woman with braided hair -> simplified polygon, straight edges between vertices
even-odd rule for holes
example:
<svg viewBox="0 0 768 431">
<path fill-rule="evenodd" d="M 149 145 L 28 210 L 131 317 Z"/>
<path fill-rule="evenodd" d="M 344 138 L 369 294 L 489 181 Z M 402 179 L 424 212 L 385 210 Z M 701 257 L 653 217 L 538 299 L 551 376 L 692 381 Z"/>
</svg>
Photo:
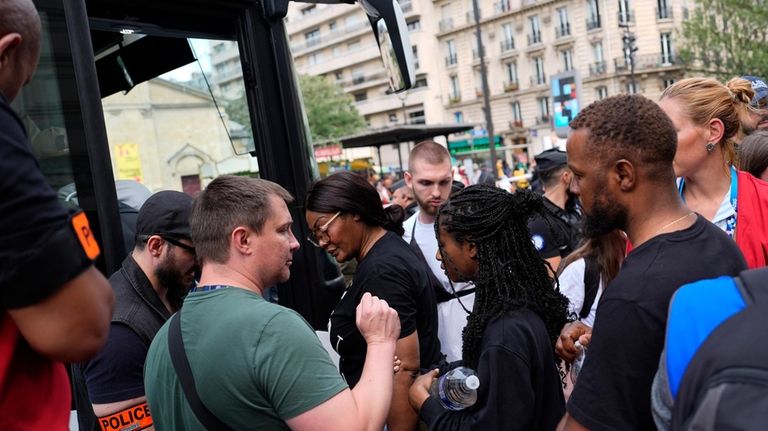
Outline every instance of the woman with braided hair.
<svg viewBox="0 0 768 431">
<path fill-rule="evenodd" d="M 479 185 L 469 187 L 455 194 L 439 209 L 435 225 L 439 248 L 437 256 L 451 281 L 473 281 L 477 289 L 474 309 L 463 332 L 463 365 L 477 371 L 480 382 L 476 404 L 462 411 L 447 411 L 427 392 L 438 371 L 433 371 L 418 378 L 410 390 L 410 401 L 430 430 L 553 430 L 565 413 L 561 377 L 554 355 L 554 346 L 560 330 L 567 320 L 568 301 L 557 289 L 553 289 L 548 267 L 533 245 L 527 225 L 529 216 L 544 209 L 542 199 L 533 192 L 522 190 L 512 194 L 491 186 Z"/>
</svg>

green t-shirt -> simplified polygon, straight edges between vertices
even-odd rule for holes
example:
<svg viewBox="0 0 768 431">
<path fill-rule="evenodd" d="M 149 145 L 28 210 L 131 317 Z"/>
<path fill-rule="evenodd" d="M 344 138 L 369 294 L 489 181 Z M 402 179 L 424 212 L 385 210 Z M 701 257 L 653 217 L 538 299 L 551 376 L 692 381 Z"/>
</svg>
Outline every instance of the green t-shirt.
<svg viewBox="0 0 768 431">
<path fill-rule="evenodd" d="M 266 301 L 258 294 L 241 288 L 225 288 L 212 291 L 191 293 L 183 303 L 181 318 L 182 337 L 200 398 L 209 410 L 233 429 L 288 430 L 285 421 L 318 406 L 342 391 L 347 387 L 310 325 L 294 311 Z M 148 351 L 145 367 L 145 381 L 146 393 L 157 431 L 196 430 L 203 429 L 188 404 L 172 364 L 168 349 L 168 321 L 156 335 Z"/>
</svg>

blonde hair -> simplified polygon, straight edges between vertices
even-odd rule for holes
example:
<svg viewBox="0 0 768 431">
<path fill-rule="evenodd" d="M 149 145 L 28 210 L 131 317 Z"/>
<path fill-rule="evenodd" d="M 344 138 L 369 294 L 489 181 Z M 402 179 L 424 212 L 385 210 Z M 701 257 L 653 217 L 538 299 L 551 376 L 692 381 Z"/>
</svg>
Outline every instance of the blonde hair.
<svg viewBox="0 0 768 431">
<path fill-rule="evenodd" d="M 681 80 L 666 88 L 662 94 L 661 99 L 668 98 L 678 99 L 683 102 L 681 108 L 686 115 L 698 126 L 705 126 L 713 119 L 720 119 L 724 126 L 723 136 L 717 145 L 721 145 L 726 161 L 731 165 L 738 166 L 737 152 L 735 139 L 738 135 L 742 122 L 749 114 L 749 105 L 754 93 L 749 81 L 739 78 L 733 78 L 725 85 L 714 79 L 698 77 Z"/>
</svg>

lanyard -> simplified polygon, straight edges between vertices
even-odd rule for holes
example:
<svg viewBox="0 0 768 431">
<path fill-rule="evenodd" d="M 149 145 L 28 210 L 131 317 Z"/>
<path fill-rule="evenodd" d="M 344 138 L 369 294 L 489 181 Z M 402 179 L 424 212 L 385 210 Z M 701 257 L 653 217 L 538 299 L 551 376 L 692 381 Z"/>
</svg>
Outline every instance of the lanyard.
<svg viewBox="0 0 768 431">
<path fill-rule="evenodd" d="M 204 286 L 198 286 L 192 289 L 192 292 L 203 292 L 214 291 L 220 289 L 224 289 L 232 287 L 228 285 L 206 285 Z"/>
<path fill-rule="evenodd" d="M 738 187 L 738 172 L 734 166 L 730 166 L 731 179 L 730 192 L 730 203 L 735 213 L 731 215 L 725 220 L 726 226 L 725 232 L 731 237 L 734 236 L 736 225 Z M 685 200 L 683 192 L 685 183 L 685 179 L 681 178 L 678 188 L 679 193 L 684 202 Z"/>
</svg>

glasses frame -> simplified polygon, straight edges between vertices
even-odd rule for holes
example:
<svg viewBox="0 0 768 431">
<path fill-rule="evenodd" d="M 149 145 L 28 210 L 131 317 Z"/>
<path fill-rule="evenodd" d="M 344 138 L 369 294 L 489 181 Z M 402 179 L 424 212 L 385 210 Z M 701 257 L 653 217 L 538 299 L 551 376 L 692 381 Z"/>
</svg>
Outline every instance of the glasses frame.
<svg viewBox="0 0 768 431">
<path fill-rule="evenodd" d="M 327 233 L 327 231 L 333 221 L 340 215 L 341 215 L 341 211 L 338 211 L 337 213 L 321 226 L 316 231 L 323 235 L 325 239 L 319 237 L 315 232 L 311 232 L 306 239 L 309 243 L 318 248 L 322 248 L 322 246 L 318 243 L 323 242 L 327 242 L 331 239 Z M 314 240 L 317 239 L 317 241 Z"/>
<path fill-rule="evenodd" d="M 150 235 L 140 235 L 139 238 L 142 242 L 147 242 L 151 236 L 158 236 L 168 243 L 183 249 L 188 252 L 194 255 L 196 251 L 194 247 L 183 243 L 176 239 L 172 238 L 168 236 L 157 234 Z"/>
</svg>

